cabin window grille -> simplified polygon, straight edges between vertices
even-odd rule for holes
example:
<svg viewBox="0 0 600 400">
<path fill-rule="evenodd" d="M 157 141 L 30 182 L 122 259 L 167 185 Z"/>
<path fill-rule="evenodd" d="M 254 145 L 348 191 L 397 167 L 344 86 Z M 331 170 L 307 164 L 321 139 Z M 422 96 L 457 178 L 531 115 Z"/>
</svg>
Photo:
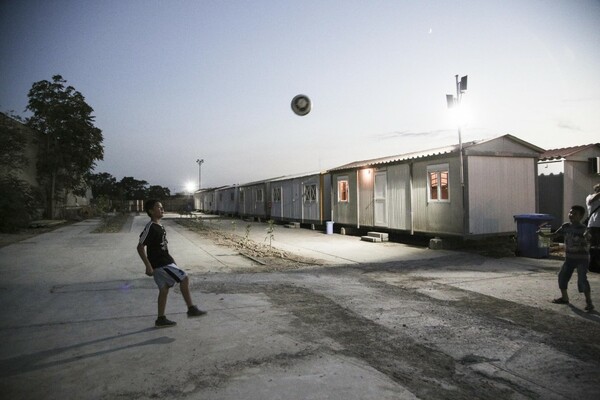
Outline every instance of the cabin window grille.
<svg viewBox="0 0 600 400">
<path fill-rule="evenodd" d="M 219 201 L 221 201 L 222 203 L 223 199 L 223 194 L 221 193 L 219 193 Z"/>
<path fill-rule="evenodd" d="M 275 187 L 274 189 L 273 187 L 272 197 L 272 201 L 275 202 L 281 202 L 281 187 Z"/>
<path fill-rule="evenodd" d="M 316 184 L 311 184 L 309 185 L 305 185 L 304 188 L 304 201 L 307 202 L 315 202 L 317 199 L 317 191 Z"/>
<path fill-rule="evenodd" d="M 234 200 L 234 192 L 230 192 L 230 201 L 233 202 Z"/>
<path fill-rule="evenodd" d="M 450 200 L 449 193 L 449 164 L 441 164 L 439 165 L 427 166 L 428 180 L 428 202 L 447 202 Z"/>
<path fill-rule="evenodd" d="M 338 191 L 337 195 L 338 198 L 338 202 L 349 202 L 349 183 L 346 177 L 341 179 L 339 179 L 337 184 L 338 186 Z"/>
<path fill-rule="evenodd" d="M 245 199 L 245 193 L 242 189 L 242 191 L 240 191 L 240 202 L 243 203 L 244 203 Z"/>
<path fill-rule="evenodd" d="M 256 192 L 256 202 L 263 202 L 263 189 L 257 189 Z"/>
</svg>

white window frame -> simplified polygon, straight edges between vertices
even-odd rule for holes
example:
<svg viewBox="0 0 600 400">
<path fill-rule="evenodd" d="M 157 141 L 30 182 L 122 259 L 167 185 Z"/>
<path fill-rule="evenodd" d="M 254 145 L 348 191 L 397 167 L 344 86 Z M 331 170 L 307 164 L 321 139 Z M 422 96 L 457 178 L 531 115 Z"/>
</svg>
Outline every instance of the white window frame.
<svg viewBox="0 0 600 400">
<path fill-rule="evenodd" d="M 431 165 L 427 166 L 427 173 L 426 177 L 427 181 L 427 199 L 428 203 L 449 203 L 451 200 L 450 181 L 449 164 L 446 163 L 442 164 Z M 438 180 L 440 182 L 437 186 L 437 198 L 432 198 L 431 187 L 432 187 L 431 180 L 431 173 L 435 173 Z M 442 192 L 442 173 L 447 173 L 447 183 L 448 199 L 441 199 Z"/>
<path fill-rule="evenodd" d="M 338 177 L 337 180 L 337 202 L 340 203 L 349 203 L 350 197 L 349 195 L 350 191 L 349 180 L 347 176 L 342 176 L 344 177 Z M 346 199 L 344 201 L 341 196 L 342 190 L 340 190 L 340 186 L 344 181 L 345 183 L 345 189 L 344 191 L 346 195 Z"/>
</svg>

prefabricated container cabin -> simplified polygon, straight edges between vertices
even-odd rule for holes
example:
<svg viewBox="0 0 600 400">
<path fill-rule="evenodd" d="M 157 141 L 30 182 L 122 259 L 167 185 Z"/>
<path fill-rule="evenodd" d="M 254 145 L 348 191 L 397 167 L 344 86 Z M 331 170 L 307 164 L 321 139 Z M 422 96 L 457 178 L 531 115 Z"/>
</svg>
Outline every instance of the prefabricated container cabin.
<svg viewBox="0 0 600 400">
<path fill-rule="evenodd" d="M 242 217 L 248 217 L 260 220 L 267 220 L 270 218 L 269 199 L 268 197 L 270 192 L 270 179 L 268 180 L 258 181 L 239 185 L 238 204 L 238 215 Z"/>
<path fill-rule="evenodd" d="M 593 185 L 600 182 L 600 144 L 596 143 L 580 146 L 550 150 L 541 154 L 538 165 L 540 196 L 539 205 L 540 212 L 552 215 L 554 219 L 551 223 L 553 229 L 557 229 L 562 223 L 568 220 L 568 213 L 571 206 L 576 205 L 586 206 L 586 198 L 593 190 Z"/>
<path fill-rule="evenodd" d="M 238 215 L 238 203 L 239 189 L 238 185 L 230 185 L 232 186 L 227 186 L 216 189 L 214 194 L 216 201 L 216 212 L 221 215 L 236 216 Z"/>
<path fill-rule="evenodd" d="M 302 174 L 274 179 L 270 181 L 270 201 L 271 219 L 278 221 L 323 225 L 325 220 L 331 219 L 331 182 L 329 174 L 322 172 Z"/>
<path fill-rule="evenodd" d="M 216 213 L 217 207 L 216 209 L 215 194 L 215 188 L 208 188 L 197 190 L 194 194 L 194 207 L 195 209 L 207 214 Z"/>
<path fill-rule="evenodd" d="M 455 236 L 468 237 L 514 233 L 516 228 L 513 215 L 537 212 L 537 160 L 544 150 L 511 135 L 505 135 L 496 138 L 420 152 L 356 162 L 331 169 L 332 191 L 332 216 L 336 225 L 387 231 L 400 231 L 440 236 Z"/>
</svg>

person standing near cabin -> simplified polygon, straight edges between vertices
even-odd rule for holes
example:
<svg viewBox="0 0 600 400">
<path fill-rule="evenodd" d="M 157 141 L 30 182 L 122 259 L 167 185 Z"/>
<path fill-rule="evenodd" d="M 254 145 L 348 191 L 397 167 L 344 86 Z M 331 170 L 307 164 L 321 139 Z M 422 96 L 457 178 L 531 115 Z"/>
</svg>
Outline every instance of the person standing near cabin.
<svg viewBox="0 0 600 400">
<path fill-rule="evenodd" d="M 193 304 L 189 287 L 189 279 L 186 273 L 178 267 L 168 250 L 166 231 L 160 222 L 164 215 L 163 205 L 158 200 L 147 200 L 144 205 L 144 209 L 151 219 L 147 224 L 140 235 L 137 251 L 146 268 L 146 275 L 152 276 L 159 290 L 158 301 L 158 315 L 155 323 L 155 327 L 171 327 L 177 323 L 166 318 L 165 313 L 169 289 L 179 282 L 182 296 L 188 308 L 187 313 L 188 317 L 196 317 L 206 315 L 205 311 L 199 309 Z"/>
<path fill-rule="evenodd" d="M 587 225 L 590 235 L 590 247 L 589 254 L 590 252 L 589 271 L 592 272 L 600 273 L 600 183 L 593 186 L 593 193 L 587 196 L 586 201 L 588 212 L 588 221 Z"/>
<path fill-rule="evenodd" d="M 543 237 L 552 237 L 563 236 L 565 245 L 565 260 L 558 274 L 558 282 L 562 297 L 552 300 L 552 303 L 559 304 L 569 304 L 569 298 L 567 290 L 569 281 L 574 271 L 577 270 L 578 278 L 577 285 L 579 293 L 584 293 L 586 302 L 585 311 L 591 311 L 595 308 L 592 303 L 590 286 L 587 277 L 589 258 L 587 238 L 587 227 L 581 222 L 585 214 L 585 207 L 578 205 L 571 206 L 568 216 L 570 221 L 565 223 L 553 233 L 545 233 L 540 230 L 536 233 Z"/>
</svg>

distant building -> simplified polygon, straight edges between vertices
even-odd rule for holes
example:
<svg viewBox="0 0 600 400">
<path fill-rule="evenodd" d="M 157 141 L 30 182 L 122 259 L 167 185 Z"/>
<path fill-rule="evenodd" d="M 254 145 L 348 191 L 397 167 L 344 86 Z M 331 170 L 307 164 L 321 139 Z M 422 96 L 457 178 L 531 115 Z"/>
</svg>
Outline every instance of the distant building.
<svg viewBox="0 0 600 400">
<path fill-rule="evenodd" d="M 39 184 L 37 180 L 37 172 L 38 142 L 37 137 L 38 133 L 22 123 L 10 117 L 3 113 L 0 113 L 0 124 L 16 129 L 27 138 L 24 154 L 28 160 L 28 164 L 21 170 L 15 171 L 0 171 L 0 175 L 4 175 L 11 173 L 18 178 L 26 182 L 34 188 L 38 188 Z M 66 193 L 63 199 L 57 199 L 55 206 L 55 215 L 51 218 L 70 218 L 77 215 L 82 207 L 89 206 L 92 195 L 91 190 L 88 189 L 85 196 L 77 196 L 72 193 Z"/>
<path fill-rule="evenodd" d="M 22 169 L 18 170 L 4 170 L 5 166 L 0 166 L 0 175 L 5 176 L 10 174 L 24 181 L 34 187 L 38 186 L 37 178 L 36 163 L 38 150 L 36 142 L 36 133 L 27 126 L 3 113 L 0 113 L 0 126 L 7 127 L 16 130 L 18 134 L 26 138 L 26 143 L 24 151 L 24 154 L 28 161 L 27 165 L 24 165 Z M 2 138 L 2 140 L 6 140 L 6 138 Z"/>
<path fill-rule="evenodd" d="M 540 213 L 551 214 L 554 218 L 552 225 L 553 229 L 558 228 L 564 221 L 568 220 L 568 213 L 571 206 L 576 204 L 585 206 L 585 197 L 591 193 L 593 184 L 600 183 L 599 165 L 600 161 L 600 143 L 550 150 L 548 150 L 541 154 L 538 164 L 539 185 L 540 193 L 539 209 Z"/>
</svg>

